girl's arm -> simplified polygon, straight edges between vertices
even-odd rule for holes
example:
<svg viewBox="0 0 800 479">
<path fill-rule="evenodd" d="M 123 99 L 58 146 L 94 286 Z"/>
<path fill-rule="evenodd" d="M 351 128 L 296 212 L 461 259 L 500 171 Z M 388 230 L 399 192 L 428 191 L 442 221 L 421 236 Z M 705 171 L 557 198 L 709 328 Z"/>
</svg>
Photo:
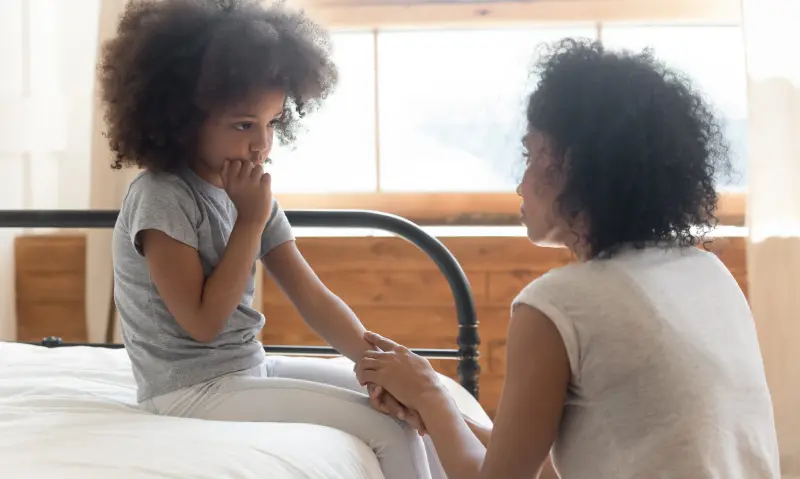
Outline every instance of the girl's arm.
<svg viewBox="0 0 800 479">
<path fill-rule="evenodd" d="M 183 330 L 198 342 L 207 343 L 213 341 L 224 327 L 234 309 L 239 303 L 248 281 L 254 258 L 259 250 L 263 224 L 242 221 L 235 224 L 223 256 L 212 274 L 206 280 L 198 252 L 194 248 L 172 238 L 165 233 L 155 229 L 144 229 L 139 235 L 149 272 L 159 294 L 170 312 Z"/>
<path fill-rule="evenodd" d="M 337 296 L 326 287 L 308 264 L 298 249 L 294 241 L 288 241 L 270 250 L 262 259 L 264 265 L 308 325 L 335 349 L 356 363 L 365 351 L 372 347 L 364 338 L 365 328 L 351 309 Z M 385 413 L 406 421 L 420 432 L 424 431 L 424 426 L 418 413 L 403 406 L 389 393 L 370 389 L 370 400 L 373 407 Z"/>
<path fill-rule="evenodd" d="M 326 287 L 308 264 L 298 249 L 294 241 L 288 241 L 270 250 L 262 260 L 268 271 L 308 325 L 334 348 L 353 361 L 357 361 L 370 346 L 364 339 L 365 328 L 350 308 L 337 296 Z"/>
<path fill-rule="evenodd" d="M 480 424 L 474 421 L 470 418 L 465 415 L 464 414 L 463 418 L 469 428 L 476 437 L 481 443 L 484 447 L 488 448 L 489 442 L 491 438 L 492 430 L 491 426 L 488 427 Z"/>
</svg>

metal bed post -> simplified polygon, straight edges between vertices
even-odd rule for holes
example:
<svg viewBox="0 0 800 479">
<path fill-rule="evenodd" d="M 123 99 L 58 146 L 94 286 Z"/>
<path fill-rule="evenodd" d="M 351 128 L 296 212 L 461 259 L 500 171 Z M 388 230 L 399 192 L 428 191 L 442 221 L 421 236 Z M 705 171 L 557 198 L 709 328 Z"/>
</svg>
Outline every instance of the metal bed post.
<svg viewBox="0 0 800 479">
<path fill-rule="evenodd" d="M 407 219 L 381 212 L 360 210 L 288 210 L 286 214 L 290 223 L 297 227 L 333 227 L 377 229 L 392 233 L 414 244 L 431 258 L 447 280 L 454 297 L 458 322 L 457 350 L 443 349 L 413 349 L 416 353 L 427 357 L 458 360 L 459 383 L 477 400 L 479 393 L 479 345 L 478 322 L 472 293 L 464 271 L 450 251 L 438 240 Z M 0 210 L 0 228 L 113 228 L 118 214 L 118 210 Z M 323 355 L 338 354 L 333 348 L 310 346 L 265 346 L 266 353 Z M 95 347 L 122 348 L 122 344 L 64 343 L 60 338 L 50 337 L 43 340 L 40 344 L 49 347 L 82 345 Z"/>
</svg>

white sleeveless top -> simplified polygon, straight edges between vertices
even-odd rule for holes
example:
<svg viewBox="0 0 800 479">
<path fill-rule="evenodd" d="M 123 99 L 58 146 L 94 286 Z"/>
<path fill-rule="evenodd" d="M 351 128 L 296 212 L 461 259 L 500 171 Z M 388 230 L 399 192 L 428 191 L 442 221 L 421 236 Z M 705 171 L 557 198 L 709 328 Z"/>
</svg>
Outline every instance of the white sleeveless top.
<svg viewBox="0 0 800 479">
<path fill-rule="evenodd" d="M 633 478 L 750 479 L 779 478 L 779 455 L 771 401 L 754 324 L 746 299 L 729 271 L 714 255 L 695 248 L 648 248 L 641 250 L 629 248 L 610 259 L 571 264 L 548 273 L 525 287 L 515 300 L 538 309 L 551 319 L 564 339 L 572 375 L 563 418 L 553 449 L 553 461 L 563 479 L 622 479 Z"/>
</svg>

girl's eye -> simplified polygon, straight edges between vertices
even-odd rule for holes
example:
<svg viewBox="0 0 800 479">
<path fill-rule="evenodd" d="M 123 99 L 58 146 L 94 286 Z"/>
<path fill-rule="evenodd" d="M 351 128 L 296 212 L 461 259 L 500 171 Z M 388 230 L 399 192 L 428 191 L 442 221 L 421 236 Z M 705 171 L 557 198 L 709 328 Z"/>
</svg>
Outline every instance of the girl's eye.
<svg viewBox="0 0 800 479">
<path fill-rule="evenodd" d="M 235 125 L 235 128 L 241 131 L 245 131 L 250 129 L 254 123 L 250 122 L 243 122 Z"/>
<path fill-rule="evenodd" d="M 280 120 L 280 118 L 276 118 L 271 121 L 270 120 L 269 126 L 274 128 L 279 122 Z"/>
</svg>

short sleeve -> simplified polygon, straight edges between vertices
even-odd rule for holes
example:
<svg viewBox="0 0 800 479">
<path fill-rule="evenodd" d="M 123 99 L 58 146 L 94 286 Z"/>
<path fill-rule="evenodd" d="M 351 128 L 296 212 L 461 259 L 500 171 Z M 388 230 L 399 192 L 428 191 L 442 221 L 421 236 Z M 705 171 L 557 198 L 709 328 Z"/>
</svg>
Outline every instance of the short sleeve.
<svg viewBox="0 0 800 479">
<path fill-rule="evenodd" d="M 145 230 L 151 229 L 160 231 L 172 238 L 193 248 L 198 249 L 198 236 L 196 227 L 199 210 L 190 190 L 176 177 L 157 177 L 151 173 L 145 173 L 132 182 L 120 212 L 127 224 L 127 230 L 131 241 L 137 253 L 143 256 L 139 233 Z"/>
<path fill-rule="evenodd" d="M 564 287 L 555 275 L 546 274 L 526 286 L 517 296 L 512 303 L 512 310 L 519 304 L 524 304 L 536 309 L 548 317 L 557 329 L 564 343 L 569 360 L 571 373 L 574 380 L 579 380 L 581 368 L 581 349 L 575 323 L 564 310 L 559 300 L 558 290 Z"/>
<path fill-rule="evenodd" d="M 295 239 L 291 226 L 285 213 L 276 200 L 273 200 L 273 206 L 271 216 L 266 225 L 262 234 L 260 258 L 276 247 L 282 244 Z"/>
</svg>

